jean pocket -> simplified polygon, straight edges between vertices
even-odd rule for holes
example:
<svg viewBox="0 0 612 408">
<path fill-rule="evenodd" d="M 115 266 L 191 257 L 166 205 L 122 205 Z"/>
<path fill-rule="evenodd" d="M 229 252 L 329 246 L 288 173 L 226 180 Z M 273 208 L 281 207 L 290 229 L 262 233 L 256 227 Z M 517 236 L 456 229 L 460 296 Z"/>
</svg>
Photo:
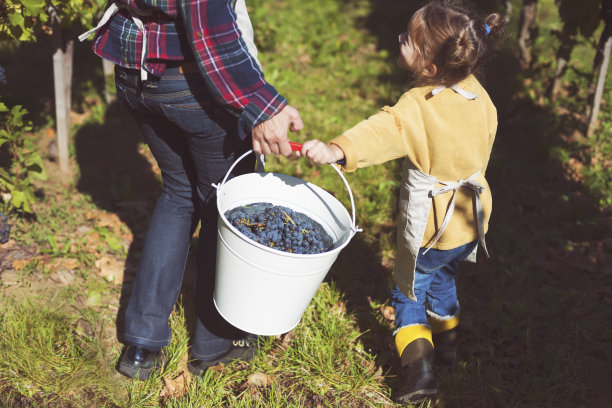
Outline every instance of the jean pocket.
<svg viewBox="0 0 612 408">
<path fill-rule="evenodd" d="M 168 120 L 172 122 L 185 132 L 197 137 L 197 136 L 208 137 L 222 135 L 225 131 L 218 121 L 218 113 L 214 107 L 206 106 L 197 102 L 190 102 L 181 104 L 161 104 L 161 109 Z"/>
</svg>

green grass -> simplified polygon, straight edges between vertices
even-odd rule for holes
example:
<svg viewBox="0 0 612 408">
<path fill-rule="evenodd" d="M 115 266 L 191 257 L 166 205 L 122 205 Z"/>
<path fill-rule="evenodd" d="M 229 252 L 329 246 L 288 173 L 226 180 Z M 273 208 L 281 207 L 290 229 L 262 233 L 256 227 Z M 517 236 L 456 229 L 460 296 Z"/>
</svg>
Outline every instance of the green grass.
<svg viewBox="0 0 612 408">
<path fill-rule="evenodd" d="M 111 368 L 107 363 L 110 356 L 106 355 L 96 336 L 100 323 L 98 313 L 86 309 L 81 313 L 68 313 L 57 305 L 45 305 L 43 299 L 35 299 L 16 302 L 6 299 L 2 309 L 0 347 L 0 403 L 10 406 L 16 405 L 22 396 L 31 401 L 34 406 L 69 406 L 82 407 L 110 405 L 114 406 L 121 397 L 121 393 L 117 393 L 118 382 L 111 373 Z"/>
</svg>

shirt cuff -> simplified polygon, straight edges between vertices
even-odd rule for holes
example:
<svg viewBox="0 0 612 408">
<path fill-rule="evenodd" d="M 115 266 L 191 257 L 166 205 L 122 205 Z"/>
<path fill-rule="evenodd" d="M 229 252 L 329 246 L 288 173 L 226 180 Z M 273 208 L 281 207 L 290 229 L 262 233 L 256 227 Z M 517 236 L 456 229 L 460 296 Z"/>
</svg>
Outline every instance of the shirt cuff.
<svg viewBox="0 0 612 408">
<path fill-rule="evenodd" d="M 279 112 L 288 104 L 287 100 L 281 95 L 276 92 L 273 87 L 268 84 L 267 83 L 265 91 L 266 96 L 273 96 L 270 98 L 262 98 L 260 94 L 254 96 L 240 114 L 238 120 L 240 140 L 244 140 L 250 134 L 253 128 L 260 123 L 266 121 Z M 273 94 L 270 90 L 274 91 Z"/>
</svg>

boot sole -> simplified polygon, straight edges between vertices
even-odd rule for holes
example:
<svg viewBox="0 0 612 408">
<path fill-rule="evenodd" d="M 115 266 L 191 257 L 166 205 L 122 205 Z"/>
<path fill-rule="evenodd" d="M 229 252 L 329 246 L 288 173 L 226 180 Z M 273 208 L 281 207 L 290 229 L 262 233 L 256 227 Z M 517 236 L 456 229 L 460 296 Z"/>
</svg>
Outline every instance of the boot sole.
<svg viewBox="0 0 612 408">
<path fill-rule="evenodd" d="M 410 404 L 419 403 L 424 401 L 427 399 L 432 399 L 430 400 L 436 399 L 437 395 L 437 389 L 428 389 L 418 390 L 411 393 L 396 397 L 394 400 L 401 403 Z"/>
</svg>

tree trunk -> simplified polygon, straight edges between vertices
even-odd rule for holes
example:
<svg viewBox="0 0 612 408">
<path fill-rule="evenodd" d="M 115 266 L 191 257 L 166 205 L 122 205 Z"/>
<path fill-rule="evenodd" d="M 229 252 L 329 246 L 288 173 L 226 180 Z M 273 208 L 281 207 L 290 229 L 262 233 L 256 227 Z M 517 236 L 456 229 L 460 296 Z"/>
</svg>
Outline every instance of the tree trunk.
<svg viewBox="0 0 612 408">
<path fill-rule="evenodd" d="M 114 76 L 114 64 L 110 61 L 102 58 L 103 72 L 105 83 L 105 100 L 107 104 L 111 103 L 115 99 L 114 95 L 110 91 L 112 84 L 111 82 Z"/>
<path fill-rule="evenodd" d="M 521 9 L 519 23 L 518 49 L 519 53 L 519 62 L 521 69 L 528 69 L 531 62 L 530 45 L 529 45 L 531 38 L 531 32 L 535 22 L 537 11 L 537 0 L 524 0 Z"/>
<path fill-rule="evenodd" d="M 600 105 L 605 83 L 612 45 L 612 31 L 607 24 L 600 40 L 600 44 L 604 43 L 602 53 L 601 64 L 599 68 L 593 103 L 590 113 L 587 132 L 587 137 L 591 137 L 596 129 Z M 599 52 L 599 46 L 598 48 L 598 54 Z"/>
<path fill-rule="evenodd" d="M 511 18 L 512 8 L 512 4 L 511 0 L 503 0 L 504 6 L 504 12 L 503 19 L 504 17 L 504 22 L 507 23 L 509 22 Z"/>
<path fill-rule="evenodd" d="M 53 33 L 54 41 L 53 68 L 55 99 L 56 121 L 56 132 L 58 152 L 58 160 L 61 173 L 66 174 L 69 172 L 69 142 L 70 128 L 71 94 L 72 64 L 74 44 L 72 40 L 65 41 L 67 37 L 57 22 L 54 26 Z"/>
<path fill-rule="evenodd" d="M 575 33 L 570 33 L 562 32 L 561 41 L 557 55 L 557 65 L 556 70 L 550 90 L 550 95 L 551 101 L 555 101 L 558 97 L 561 88 L 562 78 L 565 73 L 567 67 L 567 63 L 570 59 L 575 43 Z"/>
<path fill-rule="evenodd" d="M 612 36 L 612 24 L 606 24 L 602 33 L 599 40 L 594 59 L 593 63 L 592 78 L 590 82 L 587 99 L 587 107 L 585 113 L 586 119 L 590 118 L 591 112 L 593 107 L 593 103 L 596 90 L 597 80 L 600 69 L 604 59 L 604 50 L 606 42 L 608 37 Z"/>
</svg>

